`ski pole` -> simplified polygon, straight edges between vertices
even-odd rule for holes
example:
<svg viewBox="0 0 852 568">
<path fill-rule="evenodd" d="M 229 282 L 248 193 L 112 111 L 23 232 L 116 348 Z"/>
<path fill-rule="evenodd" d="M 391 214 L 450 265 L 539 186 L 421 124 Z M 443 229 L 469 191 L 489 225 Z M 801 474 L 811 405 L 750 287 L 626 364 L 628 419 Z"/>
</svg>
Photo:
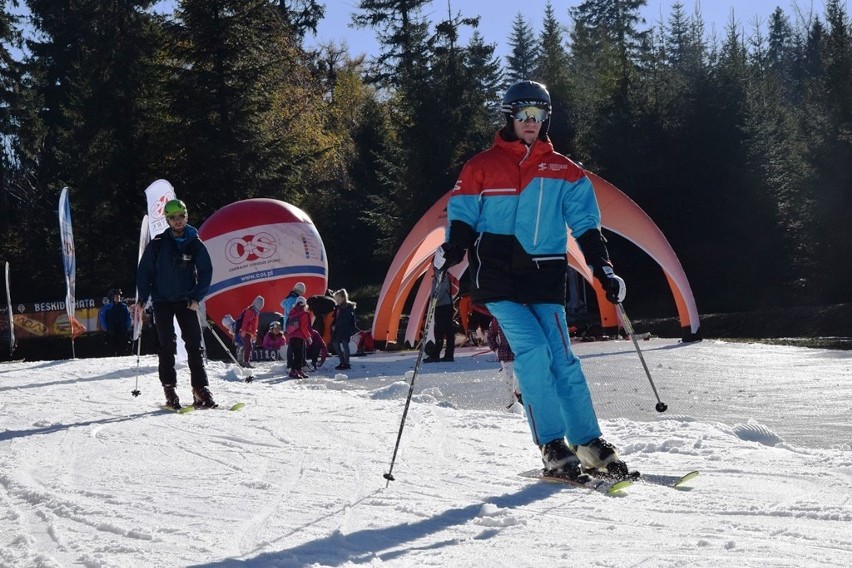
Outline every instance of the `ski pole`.
<svg viewBox="0 0 852 568">
<path fill-rule="evenodd" d="M 235 365 L 238 373 L 246 383 L 252 382 L 254 378 L 250 371 L 249 372 L 248 376 L 245 376 L 241 366 L 229 349 L 208 322 L 206 316 L 206 310 L 203 308 L 199 308 L 199 320 L 203 323 L 203 327 L 207 328 L 223 349 L 229 356 Z"/>
<path fill-rule="evenodd" d="M 668 407 L 665 403 L 661 401 L 647 365 L 636 338 L 632 325 L 626 314 L 624 307 L 621 303 L 617 303 L 616 306 L 623 323 L 625 330 L 632 340 L 634 346 L 657 401 L 655 408 L 657 412 L 661 413 L 666 411 Z"/>
<path fill-rule="evenodd" d="M 420 368 L 425 350 L 426 342 L 426 334 L 434 316 L 438 296 L 439 288 L 444 277 L 444 271 L 438 271 L 435 277 L 435 283 L 428 307 L 419 351 L 412 375 L 408 392 L 392 458 L 388 472 L 382 475 L 387 480 L 386 487 L 395 479 L 392 473 L 400 443 L 413 392 L 415 380 Z"/>
<path fill-rule="evenodd" d="M 135 386 L 131 393 L 134 397 L 140 396 L 141 392 L 138 388 L 139 375 L 141 351 L 141 338 L 142 314 L 138 301 L 134 303 L 134 324 L 133 335 L 137 343 L 137 356 L 136 369 Z"/>
</svg>

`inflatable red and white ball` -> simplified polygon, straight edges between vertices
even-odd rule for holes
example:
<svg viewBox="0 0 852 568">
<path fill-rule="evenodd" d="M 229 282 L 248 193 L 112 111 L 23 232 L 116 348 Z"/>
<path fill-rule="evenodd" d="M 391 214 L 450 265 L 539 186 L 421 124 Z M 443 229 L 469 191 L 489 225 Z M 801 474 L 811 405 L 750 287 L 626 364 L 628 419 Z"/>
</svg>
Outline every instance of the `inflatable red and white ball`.
<svg viewBox="0 0 852 568">
<path fill-rule="evenodd" d="M 235 317 L 259 295 L 265 298 L 264 312 L 281 311 L 280 303 L 299 281 L 306 285 L 306 297 L 325 293 L 327 289 L 328 266 L 325 250 L 320 235 L 307 214 L 298 208 L 280 200 L 257 198 L 237 202 L 223 207 L 208 218 L 199 229 L 199 234 L 209 251 L 213 266 L 212 282 L 205 303 L 209 319 L 219 325 L 224 315 L 230 313 Z"/>
</svg>

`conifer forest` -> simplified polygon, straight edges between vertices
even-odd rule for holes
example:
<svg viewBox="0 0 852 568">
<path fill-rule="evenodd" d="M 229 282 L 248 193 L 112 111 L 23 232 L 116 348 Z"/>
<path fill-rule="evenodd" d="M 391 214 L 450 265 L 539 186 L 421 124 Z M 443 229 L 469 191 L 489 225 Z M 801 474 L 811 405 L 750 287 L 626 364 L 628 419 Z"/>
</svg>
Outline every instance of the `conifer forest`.
<svg viewBox="0 0 852 568">
<path fill-rule="evenodd" d="M 649 214 L 666 236 L 683 264 L 701 313 L 851 302 L 852 294 L 852 26 L 844 0 L 775 9 L 759 24 L 731 19 L 726 29 L 710 31 L 691 2 L 677 3 L 664 21 L 651 26 L 639 15 L 645 0 L 587 0 L 567 9 L 554 0 L 536 20 L 517 12 L 508 37 L 484 37 L 477 29 L 479 17 L 443 5 L 423 16 L 430 0 L 352 0 L 352 26 L 373 31 L 381 49 L 376 56 L 351 53 L 345 44 L 307 42 L 330 7 L 329 0 L 175 0 L 173 12 L 161 13 L 150 0 L 2 0 L 0 8 L 0 258 L 14 268 L 14 301 L 54 300 L 65 297 L 56 205 L 62 188 L 70 188 L 76 248 L 78 296 L 100 297 L 111 286 L 134 288 L 140 222 L 147 209 L 143 191 L 154 179 L 167 178 L 190 209 L 190 222 L 197 227 L 218 208 L 246 198 L 267 197 L 286 201 L 309 213 L 326 245 L 332 287 L 378 290 L 395 251 L 416 221 L 452 187 L 464 161 L 489 146 L 502 121 L 498 104 L 507 85 L 527 78 L 546 84 L 554 101 L 550 135 L 556 149 L 613 183 Z M 641 250 L 617 235 L 605 232 L 617 273 L 625 279 L 637 315 L 674 316 L 674 306 L 662 272 Z M 496 45 L 508 46 L 509 57 L 495 56 Z"/>
</svg>

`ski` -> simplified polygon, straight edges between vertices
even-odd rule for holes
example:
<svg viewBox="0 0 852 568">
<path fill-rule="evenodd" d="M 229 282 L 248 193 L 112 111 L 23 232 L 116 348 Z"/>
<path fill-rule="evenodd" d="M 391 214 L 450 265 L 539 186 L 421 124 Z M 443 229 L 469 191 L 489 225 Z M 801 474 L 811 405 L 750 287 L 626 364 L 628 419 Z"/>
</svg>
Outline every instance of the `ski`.
<svg viewBox="0 0 852 568">
<path fill-rule="evenodd" d="M 680 488 L 685 483 L 693 479 L 699 475 L 699 471 L 692 471 L 682 476 L 672 475 L 646 474 L 642 474 L 638 477 L 638 481 L 645 483 L 665 486 L 673 488 Z"/>
<path fill-rule="evenodd" d="M 614 495 L 633 484 L 633 481 L 629 479 L 609 480 L 592 476 L 585 476 L 585 478 L 573 479 L 567 477 L 545 473 L 543 469 L 533 469 L 518 474 L 523 477 L 540 481 L 565 484 L 601 493 L 607 495 Z"/>
<path fill-rule="evenodd" d="M 194 407 L 200 410 L 217 410 L 238 411 L 245 407 L 245 402 L 238 402 L 230 406 L 216 404 L 218 405 L 212 407 L 198 406 Z"/>
<path fill-rule="evenodd" d="M 585 473 L 596 479 L 612 481 L 623 480 L 636 481 L 643 483 L 664 486 L 674 488 L 678 488 L 699 475 L 700 471 L 692 471 L 682 476 L 674 475 L 648 474 L 635 471 L 630 471 L 626 476 L 618 477 L 617 478 L 605 471 L 591 469 L 593 470 L 586 469 Z"/>
<path fill-rule="evenodd" d="M 174 407 L 163 403 L 160 407 L 164 410 L 180 414 L 185 414 L 194 410 L 194 406 L 183 406 L 179 408 Z"/>
<path fill-rule="evenodd" d="M 191 405 L 183 406 L 181 408 L 177 409 L 171 406 L 163 404 L 159 407 L 164 410 L 180 414 L 185 414 L 193 411 L 197 409 L 202 410 L 216 410 L 239 411 L 245 407 L 245 403 L 239 402 L 229 406 L 218 405 L 214 407 L 207 407 Z"/>
</svg>

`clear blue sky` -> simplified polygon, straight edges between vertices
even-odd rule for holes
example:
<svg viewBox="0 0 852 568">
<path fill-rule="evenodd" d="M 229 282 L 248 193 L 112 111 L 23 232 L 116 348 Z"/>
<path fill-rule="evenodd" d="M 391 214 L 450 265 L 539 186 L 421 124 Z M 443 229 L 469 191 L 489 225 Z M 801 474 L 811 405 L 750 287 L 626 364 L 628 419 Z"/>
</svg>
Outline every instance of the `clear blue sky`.
<svg viewBox="0 0 852 568">
<path fill-rule="evenodd" d="M 515 4 L 499 0 L 449 0 L 454 15 L 459 12 L 466 17 L 481 16 L 479 30 L 487 42 L 497 44 L 496 54 L 504 58 L 508 53 L 506 39 L 510 35 L 513 18 L 521 11 L 537 32 L 541 29 L 546 0 L 524 0 L 520 3 Z M 718 35 L 722 35 L 731 17 L 732 10 L 736 20 L 749 34 L 758 16 L 764 25 L 776 7 L 781 7 L 794 22 L 794 0 L 682 0 L 686 13 L 692 14 L 696 6 L 700 6 L 700 11 L 709 31 L 714 25 Z M 345 40 L 352 55 L 363 53 L 374 55 L 379 51 L 374 32 L 368 29 L 358 30 L 349 27 L 351 16 L 358 4 L 357 0 L 321 0 L 326 6 L 326 17 L 320 22 L 317 35 L 306 37 L 308 45 L 333 40 L 338 43 Z M 674 0 L 649 0 L 643 12 L 648 27 L 667 20 Z M 582 0 L 551 0 L 557 20 L 567 26 L 571 24 L 567 8 L 580 4 Z M 433 21 L 446 18 L 448 11 L 448 0 L 433 0 L 423 13 Z M 821 17 L 824 5 L 822 0 L 813 0 L 813 8 Z M 799 0 L 799 4 L 805 12 L 810 9 L 812 0 Z"/>
<path fill-rule="evenodd" d="M 506 41 L 510 33 L 514 17 L 521 11 L 536 31 L 540 32 L 545 7 L 548 0 L 524 0 L 519 4 L 508 3 L 503 0 L 433 0 L 423 13 L 433 21 L 446 18 L 451 5 L 453 14 L 461 13 L 465 17 L 481 16 L 479 30 L 487 42 L 497 44 L 496 55 L 504 58 L 509 52 Z M 686 13 L 691 14 L 699 6 L 709 34 L 712 25 L 718 34 L 722 35 L 733 14 L 736 21 L 749 33 L 752 29 L 758 17 L 763 25 L 776 7 L 781 7 L 794 22 L 796 17 L 795 0 L 682 0 Z M 326 17 L 319 23 L 317 36 L 308 35 L 305 42 L 309 45 L 327 41 L 346 42 L 352 56 L 364 53 L 371 56 L 377 54 L 378 46 L 374 31 L 369 29 L 357 30 L 349 27 L 351 16 L 358 4 L 358 0 L 320 0 L 326 7 Z M 648 27 L 667 21 L 674 0 L 649 0 L 643 12 Z M 580 4 L 582 0 L 550 0 L 557 19 L 567 26 L 571 25 L 568 8 Z M 798 5 L 806 15 L 812 10 L 822 17 L 824 0 L 798 0 Z M 158 11 L 169 12 L 173 10 L 177 0 L 159 0 L 155 6 Z M 20 6 L 12 13 L 26 13 L 26 6 Z M 466 42 L 469 36 L 464 36 L 461 41 Z"/>
</svg>

